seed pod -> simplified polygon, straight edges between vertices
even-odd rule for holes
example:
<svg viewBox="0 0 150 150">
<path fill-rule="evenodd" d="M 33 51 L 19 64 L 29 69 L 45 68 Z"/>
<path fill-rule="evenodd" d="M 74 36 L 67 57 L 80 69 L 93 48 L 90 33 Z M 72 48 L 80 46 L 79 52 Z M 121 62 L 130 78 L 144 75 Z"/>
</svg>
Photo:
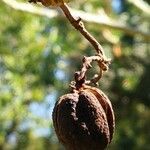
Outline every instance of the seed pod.
<svg viewBox="0 0 150 150">
<path fill-rule="evenodd" d="M 114 113 L 112 108 L 111 103 L 105 94 L 100 90 L 96 88 L 88 86 L 84 86 L 86 87 L 83 87 L 77 91 L 63 96 L 58 100 L 54 108 L 53 113 L 53 121 L 55 130 L 59 140 L 66 148 L 68 150 L 101 150 L 105 149 L 110 142 L 111 142 L 114 130 L 115 123 L 114 122 Z"/>
</svg>

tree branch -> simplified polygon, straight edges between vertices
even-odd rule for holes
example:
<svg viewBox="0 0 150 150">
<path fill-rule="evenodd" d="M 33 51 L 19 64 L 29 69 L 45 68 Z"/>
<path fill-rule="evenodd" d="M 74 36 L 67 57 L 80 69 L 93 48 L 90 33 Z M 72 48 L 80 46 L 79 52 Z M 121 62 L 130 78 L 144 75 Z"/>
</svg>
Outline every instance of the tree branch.
<svg viewBox="0 0 150 150">
<path fill-rule="evenodd" d="M 53 18 L 58 16 L 59 15 L 58 11 L 53 10 L 42 7 L 34 6 L 33 5 L 21 2 L 17 2 L 16 0 L 2 0 L 3 2 L 14 9 L 23 11 L 39 15 L 45 16 L 49 18 Z"/>
<path fill-rule="evenodd" d="M 103 15 L 97 15 L 89 13 L 83 12 L 85 11 L 80 11 L 72 9 L 71 8 L 72 15 L 76 17 L 80 16 L 81 19 L 87 22 L 95 23 L 100 25 L 101 26 L 106 28 L 118 30 L 126 33 L 127 34 L 132 35 L 130 36 L 138 35 L 142 36 L 145 40 L 150 40 L 150 34 L 142 31 L 131 28 L 123 24 L 117 20 L 113 20 L 107 16 L 107 15 L 103 13 Z M 42 7 L 34 6 L 33 5 L 20 2 L 18 2 L 15 0 L 2 0 L 4 3 L 17 10 L 19 10 L 29 12 L 31 13 L 40 15 L 45 16 L 49 18 L 52 18 L 57 17 L 61 15 L 59 11 L 55 10 L 51 10 L 47 8 Z"/>
</svg>

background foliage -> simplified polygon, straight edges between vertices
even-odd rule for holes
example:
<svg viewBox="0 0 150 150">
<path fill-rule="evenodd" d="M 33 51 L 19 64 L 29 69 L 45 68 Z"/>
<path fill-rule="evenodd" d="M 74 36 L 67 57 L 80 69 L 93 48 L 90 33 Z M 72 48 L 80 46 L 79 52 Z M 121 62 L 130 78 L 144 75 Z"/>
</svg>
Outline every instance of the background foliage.
<svg viewBox="0 0 150 150">
<path fill-rule="evenodd" d="M 74 71 L 80 70 L 81 60 L 84 55 L 88 55 L 95 53 L 87 41 L 63 18 L 59 16 L 51 19 L 38 15 L 34 15 L 27 12 L 22 12 L 14 9 L 0 1 L 0 149 L 7 150 L 63 150 L 63 148 L 58 142 L 53 129 L 51 114 L 57 97 L 69 91 L 69 84 L 73 77 Z M 92 34 L 98 39 L 104 47 L 106 55 L 112 59 L 112 63 L 108 72 L 104 74 L 103 78 L 100 82 L 100 87 L 108 96 L 112 102 L 114 107 L 116 119 L 116 130 L 113 141 L 108 149 L 113 150 L 123 150 L 127 149 L 134 150 L 148 150 L 150 147 L 150 85 L 150 62 L 149 40 L 137 34 L 131 35 L 121 31 L 103 27 L 97 24 L 89 23 L 84 24 Z M 84 0 L 81 1 L 77 0 L 70 3 L 69 5 L 76 9 L 86 11 L 90 13 L 97 13 L 103 8 L 109 17 L 124 22 L 128 26 L 148 33 L 150 27 L 148 22 L 149 16 L 127 1 L 123 0 L 118 1 L 104 0 L 93 0 L 88 2 Z M 96 67 L 91 73 L 96 71 Z"/>
</svg>

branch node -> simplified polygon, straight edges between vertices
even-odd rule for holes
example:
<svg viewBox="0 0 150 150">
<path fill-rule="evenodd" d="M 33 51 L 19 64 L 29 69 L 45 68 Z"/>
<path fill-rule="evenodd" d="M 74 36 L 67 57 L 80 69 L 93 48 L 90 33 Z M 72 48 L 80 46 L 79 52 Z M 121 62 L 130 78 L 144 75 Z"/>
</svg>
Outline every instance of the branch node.
<svg viewBox="0 0 150 150">
<path fill-rule="evenodd" d="M 82 20 L 79 16 L 77 20 L 76 20 L 78 24 L 82 21 Z"/>
</svg>

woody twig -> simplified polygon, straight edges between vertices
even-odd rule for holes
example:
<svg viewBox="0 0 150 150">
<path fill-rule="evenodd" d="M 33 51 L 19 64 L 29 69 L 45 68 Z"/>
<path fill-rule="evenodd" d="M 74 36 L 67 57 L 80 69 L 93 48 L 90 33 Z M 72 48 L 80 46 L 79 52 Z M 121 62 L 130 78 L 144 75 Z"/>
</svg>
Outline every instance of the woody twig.
<svg viewBox="0 0 150 150">
<path fill-rule="evenodd" d="M 80 17 L 79 18 L 75 18 L 71 13 L 66 3 L 65 4 L 63 0 L 56 0 L 58 1 L 52 0 L 31 0 L 28 2 L 32 2 L 36 3 L 37 2 L 41 2 L 45 7 L 50 6 L 48 5 L 60 7 L 63 12 L 64 13 L 66 17 L 74 28 L 80 32 L 89 42 L 94 48 L 96 50 L 96 54 L 95 56 L 85 57 L 84 55 L 83 61 L 83 65 L 81 69 L 81 71 L 75 72 L 75 83 L 76 81 L 75 87 L 77 88 L 81 86 L 83 84 L 88 84 L 92 83 L 96 84 L 100 79 L 102 76 L 103 71 L 107 71 L 108 69 L 109 63 L 110 65 L 110 60 L 105 57 L 103 48 L 102 47 L 98 41 L 86 30 L 82 21 Z M 97 61 L 98 65 L 100 69 L 100 71 L 98 75 L 96 73 L 94 76 L 91 80 L 86 80 L 86 75 L 85 75 L 88 69 L 89 69 L 92 67 L 91 64 L 93 61 Z"/>
<path fill-rule="evenodd" d="M 94 83 L 95 85 L 102 76 L 102 72 L 108 70 L 108 66 L 110 62 L 110 60 L 105 57 L 103 48 L 102 47 L 92 35 L 86 30 L 82 21 L 81 22 L 81 18 L 77 18 L 77 19 L 72 16 L 68 7 L 66 4 L 61 4 L 60 7 L 69 21 L 72 25 L 76 29 L 89 41 L 96 51 L 97 52 L 96 56 L 86 57 L 83 58 L 83 66 L 80 72 L 76 72 L 75 75 L 75 79 L 76 83 L 82 84 L 81 83 L 83 82 L 87 84 Z M 94 76 L 95 77 L 90 80 L 86 81 L 85 78 L 85 73 L 86 73 L 88 69 L 92 67 L 91 64 L 92 61 L 97 61 L 100 68 L 100 72 L 99 74 Z"/>
</svg>

